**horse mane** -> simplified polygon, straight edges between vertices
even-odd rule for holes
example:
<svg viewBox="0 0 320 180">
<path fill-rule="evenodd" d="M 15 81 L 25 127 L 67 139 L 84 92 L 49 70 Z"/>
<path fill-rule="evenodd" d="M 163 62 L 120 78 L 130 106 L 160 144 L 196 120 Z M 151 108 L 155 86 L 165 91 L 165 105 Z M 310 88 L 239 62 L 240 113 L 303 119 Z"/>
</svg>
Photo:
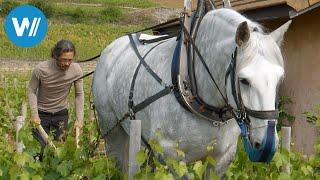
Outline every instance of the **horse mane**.
<svg viewBox="0 0 320 180">
<path fill-rule="evenodd" d="M 278 65 L 282 67 L 284 66 L 283 59 L 279 48 L 277 44 L 273 41 L 271 36 L 267 35 L 263 26 L 256 22 L 254 22 L 237 12 L 231 9 L 219 9 L 211 11 L 207 14 L 209 18 L 213 18 L 221 23 L 225 26 L 229 26 L 228 28 L 232 29 L 234 32 L 238 26 L 242 22 L 247 21 L 249 28 L 251 37 L 249 42 L 245 49 L 244 57 L 245 61 L 238 67 L 242 68 L 246 66 L 251 63 L 252 58 L 255 54 L 254 51 L 264 56 L 270 63 Z"/>
<path fill-rule="evenodd" d="M 247 21 L 250 31 L 250 32 L 257 31 L 264 34 L 265 32 L 265 30 L 263 26 L 256 22 L 254 22 L 242 15 L 236 11 L 231 9 L 223 8 L 221 9 L 219 9 L 211 11 L 206 15 L 212 16 L 212 18 L 216 18 L 220 20 L 225 22 L 225 24 L 233 27 L 237 27 L 241 22 L 246 21 Z"/>
</svg>

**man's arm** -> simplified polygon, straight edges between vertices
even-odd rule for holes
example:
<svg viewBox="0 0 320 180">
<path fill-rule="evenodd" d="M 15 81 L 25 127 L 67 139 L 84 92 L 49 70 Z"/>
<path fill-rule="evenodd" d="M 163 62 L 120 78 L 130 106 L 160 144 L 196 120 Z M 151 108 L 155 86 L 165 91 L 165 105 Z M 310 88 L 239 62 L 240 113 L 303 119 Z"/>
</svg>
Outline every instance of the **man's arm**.
<svg viewBox="0 0 320 180">
<path fill-rule="evenodd" d="M 35 72 L 38 70 L 34 69 L 32 75 L 30 82 L 29 80 L 28 91 L 28 97 L 29 105 L 31 109 L 32 115 L 31 117 L 33 122 L 36 122 L 40 124 L 40 119 L 38 114 L 37 99 L 37 92 L 40 82 L 38 74 Z"/>
<path fill-rule="evenodd" d="M 77 122 L 76 121 L 76 126 L 80 126 L 80 128 L 81 128 L 83 124 L 84 108 L 84 99 L 83 84 L 83 80 L 81 79 L 74 82 L 75 89 L 75 106 Z"/>
</svg>

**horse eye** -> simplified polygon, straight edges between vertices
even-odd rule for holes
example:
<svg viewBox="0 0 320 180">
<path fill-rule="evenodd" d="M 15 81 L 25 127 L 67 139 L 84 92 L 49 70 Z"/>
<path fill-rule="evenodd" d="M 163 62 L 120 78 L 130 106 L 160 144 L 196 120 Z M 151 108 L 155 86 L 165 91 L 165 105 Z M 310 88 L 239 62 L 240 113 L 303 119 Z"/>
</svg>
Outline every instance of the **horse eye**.
<svg viewBox="0 0 320 180">
<path fill-rule="evenodd" d="M 240 82 L 245 85 L 248 86 L 250 86 L 250 84 L 248 80 L 246 79 L 240 79 Z"/>
</svg>

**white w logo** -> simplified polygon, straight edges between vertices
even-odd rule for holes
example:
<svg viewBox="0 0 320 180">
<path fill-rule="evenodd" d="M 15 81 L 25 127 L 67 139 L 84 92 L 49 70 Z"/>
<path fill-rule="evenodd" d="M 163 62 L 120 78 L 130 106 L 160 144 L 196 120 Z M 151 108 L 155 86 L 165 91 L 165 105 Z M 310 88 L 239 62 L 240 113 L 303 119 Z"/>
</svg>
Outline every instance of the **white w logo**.
<svg viewBox="0 0 320 180">
<path fill-rule="evenodd" d="M 26 28 L 28 31 L 30 24 L 29 19 L 25 17 L 25 19 L 24 17 L 20 26 L 17 19 L 17 18 L 13 17 L 12 20 L 17 36 L 19 37 L 23 36 L 24 33 Z M 40 17 L 38 18 L 33 18 L 32 24 L 28 35 L 29 37 L 33 36 L 34 37 L 36 35 L 41 19 Z"/>
</svg>

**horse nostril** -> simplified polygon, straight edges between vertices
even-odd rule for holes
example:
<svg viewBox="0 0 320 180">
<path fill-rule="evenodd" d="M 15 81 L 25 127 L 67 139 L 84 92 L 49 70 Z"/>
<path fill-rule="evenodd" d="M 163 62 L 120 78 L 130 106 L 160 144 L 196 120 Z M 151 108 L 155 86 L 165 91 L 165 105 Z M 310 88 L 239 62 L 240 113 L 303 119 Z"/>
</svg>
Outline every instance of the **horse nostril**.
<svg viewBox="0 0 320 180">
<path fill-rule="evenodd" d="M 256 142 L 254 145 L 255 149 L 259 149 L 260 147 L 260 143 Z"/>
</svg>

